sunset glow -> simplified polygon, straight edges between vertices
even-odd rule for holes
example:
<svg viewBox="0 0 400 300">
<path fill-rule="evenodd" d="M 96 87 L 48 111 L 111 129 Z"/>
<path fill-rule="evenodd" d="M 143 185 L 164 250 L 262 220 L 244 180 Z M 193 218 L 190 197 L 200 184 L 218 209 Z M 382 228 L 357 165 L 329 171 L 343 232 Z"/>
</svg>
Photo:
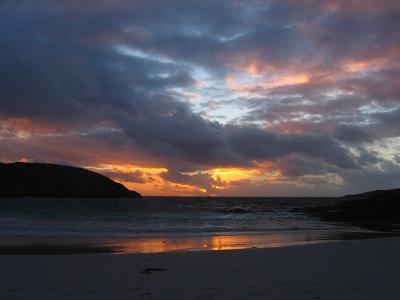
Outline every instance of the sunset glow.
<svg viewBox="0 0 400 300">
<path fill-rule="evenodd" d="M 1 59 L 0 82 L 0 162 L 47 162 L 80 166 L 103 174 L 145 195 L 258 196 L 289 195 L 338 195 L 363 191 L 367 184 L 371 190 L 397 187 L 400 176 L 400 68 L 399 1 L 356 0 L 302 1 L 179 1 L 170 3 L 159 1 L 95 1 L 97 4 L 75 1 L 33 3 L 29 1 L 6 1 L 0 5 L 1 27 L 0 43 L 7 46 Z"/>
</svg>

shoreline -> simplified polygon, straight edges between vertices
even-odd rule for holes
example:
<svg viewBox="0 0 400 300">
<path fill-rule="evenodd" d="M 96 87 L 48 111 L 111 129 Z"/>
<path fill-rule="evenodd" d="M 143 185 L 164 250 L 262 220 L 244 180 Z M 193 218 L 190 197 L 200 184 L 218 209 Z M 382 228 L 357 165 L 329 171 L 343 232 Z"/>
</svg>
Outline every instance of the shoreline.
<svg viewBox="0 0 400 300">
<path fill-rule="evenodd" d="M 251 249 L 232 251 L 204 251 L 140 254 L 112 255 L 97 254 L 89 255 L 22 255 L 0 256 L 0 282 L 0 299 L 18 299 L 147 299 L 320 299 L 338 299 L 389 300 L 400 299 L 400 287 L 399 283 L 400 265 L 398 254 L 400 247 L 400 237 L 366 240 L 348 240 L 340 242 L 267 249 Z"/>
<path fill-rule="evenodd" d="M 317 244 L 348 240 L 378 239 L 392 237 L 399 237 L 400 233 L 385 232 L 363 231 L 330 231 L 288 232 L 248 234 L 185 236 L 160 236 L 128 238 L 114 238 L 106 239 L 78 237 L 79 238 L 67 237 L 0 237 L 0 255 L 37 255 L 102 254 L 131 254 L 162 253 L 234 250 L 253 249 L 282 248 L 303 245 Z"/>
</svg>

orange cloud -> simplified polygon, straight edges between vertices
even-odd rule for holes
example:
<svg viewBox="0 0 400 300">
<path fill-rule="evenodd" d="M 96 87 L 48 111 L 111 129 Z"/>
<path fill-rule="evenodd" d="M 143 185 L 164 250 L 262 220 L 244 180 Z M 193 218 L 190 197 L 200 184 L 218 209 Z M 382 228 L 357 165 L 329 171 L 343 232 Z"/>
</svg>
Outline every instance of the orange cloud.
<svg viewBox="0 0 400 300">
<path fill-rule="evenodd" d="M 257 95 L 260 91 L 265 91 L 271 89 L 287 86 L 305 84 L 310 82 L 311 78 L 308 74 L 304 73 L 298 74 L 292 74 L 276 75 L 270 79 L 265 79 L 262 81 L 255 81 L 243 83 L 233 81 L 233 80 L 226 81 L 228 87 L 236 93 L 236 94 L 244 96 L 249 95 Z"/>
<path fill-rule="evenodd" d="M 129 173 L 137 171 L 140 171 L 146 174 L 151 175 L 157 175 L 163 172 L 167 171 L 167 169 L 165 168 L 147 167 L 143 167 L 135 165 L 128 165 L 108 164 L 100 164 L 100 165 L 93 167 L 87 167 L 89 168 L 98 171 L 107 171 L 118 172 Z"/>
<path fill-rule="evenodd" d="M 182 183 L 169 181 L 163 178 L 162 173 L 169 171 L 165 168 L 149 168 L 133 165 L 120 165 L 102 164 L 98 166 L 88 167 L 92 170 L 105 174 L 130 189 L 138 191 L 146 196 L 183 196 L 216 195 L 221 191 L 227 191 L 233 186 L 237 186 L 237 183 L 246 181 L 251 182 L 269 182 L 271 183 L 280 181 L 280 175 L 275 166 L 270 163 L 264 162 L 256 168 L 220 168 L 184 173 L 185 175 L 194 176 L 201 174 L 206 174 L 210 177 L 212 190 L 206 190 L 209 189 L 195 183 Z M 140 171 L 144 182 L 133 182 L 128 179 L 121 178 L 120 173 L 129 174 L 133 174 Z"/>
<path fill-rule="evenodd" d="M 257 51 L 246 51 L 248 52 L 243 52 L 235 55 L 227 59 L 228 61 L 228 66 L 234 69 L 240 73 L 243 73 L 247 75 L 252 77 L 256 77 L 264 75 L 269 72 L 273 72 L 278 70 L 280 66 L 280 63 L 272 61 L 265 61 Z"/>
<path fill-rule="evenodd" d="M 147 196 L 156 196 L 160 195 L 167 196 L 177 195 L 182 196 L 186 196 L 201 195 L 207 192 L 204 188 L 198 186 L 167 181 L 160 175 L 169 170 L 162 167 L 144 167 L 136 165 L 103 164 L 98 165 L 100 166 L 90 166 L 86 168 L 102 173 L 110 177 L 114 180 L 124 185 L 129 189 L 135 190 Z M 134 174 L 139 171 L 142 175 L 143 182 L 133 182 L 121 177 L 126 177 L 122 175 Z"/>
<path fill-rule="evenodd" d="M 42 134 L 48 134 L 56 132 L 58 128 L 56 128 L 50 124 L 36 120 L 32 120 L 28 118 L 8 118 L 4 119 L 0 119 L 0 137 L 17 138 L 28 138 L 36 133 L 40 132 Z"/>
<path fill-rule="evenodd" d="M 376 53 L 371 53 L 368 51 L 361 52 L 354 55 L 354 58 L 344 61 L 343 65 L 343 69 L 348 72 L 353 73 L 359 73 L 367 71 L 377 71 L 386 67 L 390 65 L 397 64 L 397 66 L 400 56 L 400 47 L 392 47 L 384 51 Z"/>
<path fill-rule="evenodd" d="M 369 60 L 352 60 L 344 64 L 344 68 L 346 72 L 355 73 L 361 73 L 367 71 L 375 71 L 381 69 L 387 65 L 389 61 L 390 60 L 386 57 L 379 57 Z"/>
<path fill-rule="evenodd" d="M 269 89 L 283 86 L 294 85 L 302 84 L 310 82 L 310 77 L 308 74 L 302 73 L 304 74 L 286 75 L 288 76 L 285 75 L 269 81 L 265 81 L 259 85 L 261 87 L 265 89 Z"/>
<path fill-rule="evenodd" d="M 261 170 L 255 169 L 250 169 L 230 168 L 216 168 L 218 169 L 213 169 L 207 172 L 216 180 L 219 179 L 223 181 L 228 182 L 244 179 L 246 179 L 262 174 Z"/>
<path fill-rule="evenodd" d="M 166 181 L 161 178 L 157 178 L 152 181 L 150 181 L 143 183 L 127 182 L 122 180 L 114 179 L 116 181 L 122 184 L 128 188 L 134 190 L 139 191 L 142 195 L 149 196 L 194 196 L 203 195 L 207 193 L 205 189 L 196 186 L 184 184 L 180 184 Z"/>
</svg>

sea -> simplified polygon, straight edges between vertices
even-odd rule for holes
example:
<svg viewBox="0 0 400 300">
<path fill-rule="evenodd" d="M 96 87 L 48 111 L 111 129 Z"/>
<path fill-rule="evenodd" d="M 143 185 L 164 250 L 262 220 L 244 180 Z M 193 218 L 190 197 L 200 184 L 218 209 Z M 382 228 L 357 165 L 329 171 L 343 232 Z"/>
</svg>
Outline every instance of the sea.
<svg viewBox="0 0 400 300">
<path fill-rule="evenodd" d="M 328 223 L 301 212 L 300 208 L 322 206 L 336 203 L 339 198 L 247 198 L 225 197 L 145 197 L 141 199 L 90 199 L 24 198 L 0 199 L 0 246 L 11 242 L 17 245 L 30 243 L 43 244 L 81 244 L 106 245 L 114 247 L 113 253 L 140 253 L 209 250 L 225 250 L 253 248 L 283 247 L 372 236 L 372 231 L 340 223 Z"/>
</svg>

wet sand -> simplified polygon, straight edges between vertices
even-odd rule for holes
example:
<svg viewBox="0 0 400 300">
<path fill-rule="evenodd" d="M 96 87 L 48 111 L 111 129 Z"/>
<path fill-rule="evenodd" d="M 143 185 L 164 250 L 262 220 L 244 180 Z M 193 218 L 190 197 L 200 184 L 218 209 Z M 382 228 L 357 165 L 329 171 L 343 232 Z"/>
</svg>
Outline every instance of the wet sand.
<svg viewBox="0 0 400 300">
<path fill-rule="evenodd" d="M 171 236 L 103 239 L 96 238 L 72 237 L 0 237 L 0 255 L 57 255 L 80 254 L 111 253 L 115 254 L 142 253 L 154 253 L 184 251 L 234 250 L 257 248 L 273 248 L 331 242 L 339 240 L 366 239 L 382 238 L 387 237 L 400 236 L 399 233 L 364 231 L 348 231 L 342 232 L 336 230 L 332 231 L 309 231 L 305 232 L 299 231 L 256 234 L 216 235 L 192 236 Z"/>
<path fill-rule="evenodd" d="M 8 255 L 0 256 L 0 299 L 364 299 L 400 299 L 400 237 L 378 239 L 345 241 L 311 245 L 277 248 L 222 251 L 209 251 L 142 254 L 123 254 L 119 255 L 101 254 L 75 255 Z"/>
</svg>

